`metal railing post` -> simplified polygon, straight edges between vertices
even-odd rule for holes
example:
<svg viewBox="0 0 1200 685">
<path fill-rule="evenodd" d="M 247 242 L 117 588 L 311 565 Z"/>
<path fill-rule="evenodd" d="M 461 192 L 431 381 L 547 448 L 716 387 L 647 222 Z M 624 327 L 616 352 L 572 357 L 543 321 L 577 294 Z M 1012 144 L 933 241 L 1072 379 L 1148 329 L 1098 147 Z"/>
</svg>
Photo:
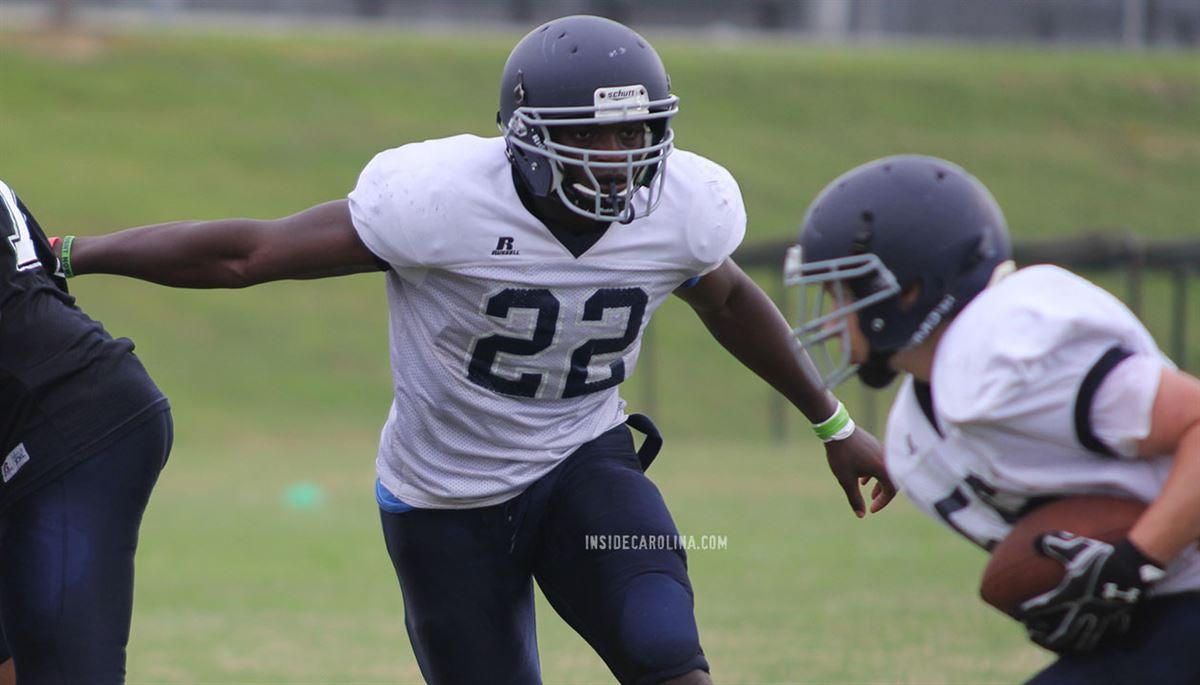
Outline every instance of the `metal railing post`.
<svg viewBox="0 0 1200 685">
<path fill-rule="evenodd" d="M 1189 269 L 1186 265 L 1175 269 L 1173 275 L 1172 299 L 1173 303 L 1172 322 L 1172 358 L 1180 368 L 1187 368 L 1187 336 L 1188 330 L 1187 313 L 1188 309 L 1187 302 L 1189 279 Z"/>
</svg>

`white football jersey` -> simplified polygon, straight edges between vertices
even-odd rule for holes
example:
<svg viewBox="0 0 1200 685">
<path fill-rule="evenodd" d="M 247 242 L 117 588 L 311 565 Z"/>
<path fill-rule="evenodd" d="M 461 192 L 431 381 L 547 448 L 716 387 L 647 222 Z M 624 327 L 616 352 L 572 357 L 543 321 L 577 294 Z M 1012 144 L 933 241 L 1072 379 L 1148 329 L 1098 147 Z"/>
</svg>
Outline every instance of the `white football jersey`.
<svg viewBox="0 0 1200 685">
<path fill-rule="evenodd" d="M 1034 266 L 1016 272 L 979 294 L 949 325 L 937 348 L 929 385 L 905 378 L 889 415 L 886 442 L 887 468 L 892 479 L 923 512 L 988 550 L 1005 537 L 1021 514 L 1047 499 L 1074 494 L 1118 495 L 1148 502 L 1159 494 L 1172 463 L 1170 457 L 1136 458 L 1135 443 L 1149 434 L 1151 412 L 1161 370 L 1170 364 L 1137 318 L 1111 294 L 1070 272 L 1051 266 Z M 1200 558 L 1194 543 L 1168 567 L 1168 577 L 1152 588 L 1158 594 L 1200 589 Z"/>
<path fill-rule="evenodd" d="M 746 226 L 741 192 L 727 170 L 700 156 L 676 149 L 668 159 L 662 202 L 655 211 L 626 225 L 615 224 L 583 254 L 575 258 L 522 203 L 516 192 L 503 139 L 464 135 L 402 146 L 379 154 L 366 167 L 349 199 L 354 225 L 365 245 L 393 268 L 387 276 L 394 400 L 382 435 L 376 470 L 386 490 L 416 508 L 462 508 L 488 506 L 514 497 L 578 447 L 626 420 L 617 387 L 636 367 L 643 329 L 656 308 L 680 285 L 719 266 L 740 243 Z"/>
</svg>

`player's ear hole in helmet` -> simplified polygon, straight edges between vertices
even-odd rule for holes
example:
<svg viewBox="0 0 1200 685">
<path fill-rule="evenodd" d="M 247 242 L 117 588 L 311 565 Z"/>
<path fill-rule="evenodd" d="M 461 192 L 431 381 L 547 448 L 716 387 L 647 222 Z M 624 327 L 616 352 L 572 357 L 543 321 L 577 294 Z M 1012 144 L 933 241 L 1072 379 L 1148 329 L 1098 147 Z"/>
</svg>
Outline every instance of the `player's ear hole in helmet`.
<svg viewBox="0 0 1200 685">
<path fill-rule="evenodd" d="M 800 287 L 800 314 L 793 333 L 821 370 L 823 380 L 830 388 L 856 373 L 870 387 L 885 387 L 896 375 L 887 362 L 896 352 L 920 344 L 942 323 L 949 320 L 998 275 L 1012 270 L 1011 249 L 1005 218 L 994 198 L 984 185 L 959 166 L 939 158 L 917 155 L 900 155 L 876 160 L 850 170 L 824 188 L 806 211 L 797 245 L 790 249 L 785 267 L 785 284 Z M 869 359 L 859 365 L 849 362 L 849 331 L 831 324 L 853 312 L 857 315 L 857 325 L 870 347 Z M 829 351 L 834 329 L 843 353 L 837 356 Z"/>
<path fill-rule="evenodd" d="M 559 18 L 540 26 L 520 40 L 508 58 L 502 76 L 497 120 L 519 181 L 536 197 L 557 196 L 564 206 L 576 214 L 596 220 L 628 222 L 650 213 L 660 202 L 667 158 L 674 146 L 670 120 L 678 111 L 678 99 L 670 93 L 670 81 L 660 58 L 647 41 L 628 27 L 604 18 L 582 15 Z M 597 138 L 616 135 L 618 145 L 595 145 Z"/>
</svg>

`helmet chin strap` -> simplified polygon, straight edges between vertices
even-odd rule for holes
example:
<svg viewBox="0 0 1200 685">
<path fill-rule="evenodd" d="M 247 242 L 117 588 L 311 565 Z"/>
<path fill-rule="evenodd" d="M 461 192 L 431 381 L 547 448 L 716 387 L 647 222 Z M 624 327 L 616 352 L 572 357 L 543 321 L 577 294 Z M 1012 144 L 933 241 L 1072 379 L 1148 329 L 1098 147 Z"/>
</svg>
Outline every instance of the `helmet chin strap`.
<svg viewBox="0 0 1200 685">
<path fill-rule="evenodd" d="M 879 389 L 887 387 L 899 373 L 890 367 L 889 362 L 895 352 L 883 352 L 871 351 L 867 361 L 859 366 L 857 374 L 862 382 L 869 387 Z"/>
<path fill-rule="evenodd" d="M 633 222 L 637 217 L 636 210 L 633 204 L 631 203 L 626 207 L 625 218 L 620 219 L 619 222 L 623 225 L 627 225 Z"/>
</svg>

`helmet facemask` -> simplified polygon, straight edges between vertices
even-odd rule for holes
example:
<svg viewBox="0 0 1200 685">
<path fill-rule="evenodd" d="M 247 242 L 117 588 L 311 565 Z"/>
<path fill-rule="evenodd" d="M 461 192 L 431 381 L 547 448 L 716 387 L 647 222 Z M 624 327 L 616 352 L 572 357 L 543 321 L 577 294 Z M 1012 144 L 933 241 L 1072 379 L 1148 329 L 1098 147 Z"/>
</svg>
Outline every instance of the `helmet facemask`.
<svg viewBox="0 0 1200 685">
<path fill-rule="evenodd" d="M 799 287 L 798 326 L 791 329 L 794 337 L 816 366 L 826 387 L 833 388 L 857 372 L 860 366 L 852 361 L 850 313 L 859 313 L 859 325 L 864 326 L 862 311 L 899 294 L 901 289 L 895 277 L 876 255 L 870 253 L 804 263 L 801 248 L 797 244 L 788 250 L 784 271 L 784 282 L 787 287 Z"/>
<path fill-rule="evenodd" d="M 671 95 L 659 100 L 649 100 L 644 85 L 599 88 L 595 91 L 592 106 L 566 107 L 517 106 L 508 122 L 501 122 L 501 129 L 518 170 L 535 193 L 539 190 L 537 180 L 541 180 L 546 191 L 556 193 L 564 206 L 574 213 L 599 221 L 628 223 L 637 217 L 649 214 L 661 201 L 666 159 L 673 149 L 674 134 L 668 120 L 678 112 L 678 97 Z M 630 122 L 640 122 L 645 129 L 643 145 L 612 150 L 578 147 L 556 140 L 556 129 L 583 126 L 604 126 Z"/>
</svg>

